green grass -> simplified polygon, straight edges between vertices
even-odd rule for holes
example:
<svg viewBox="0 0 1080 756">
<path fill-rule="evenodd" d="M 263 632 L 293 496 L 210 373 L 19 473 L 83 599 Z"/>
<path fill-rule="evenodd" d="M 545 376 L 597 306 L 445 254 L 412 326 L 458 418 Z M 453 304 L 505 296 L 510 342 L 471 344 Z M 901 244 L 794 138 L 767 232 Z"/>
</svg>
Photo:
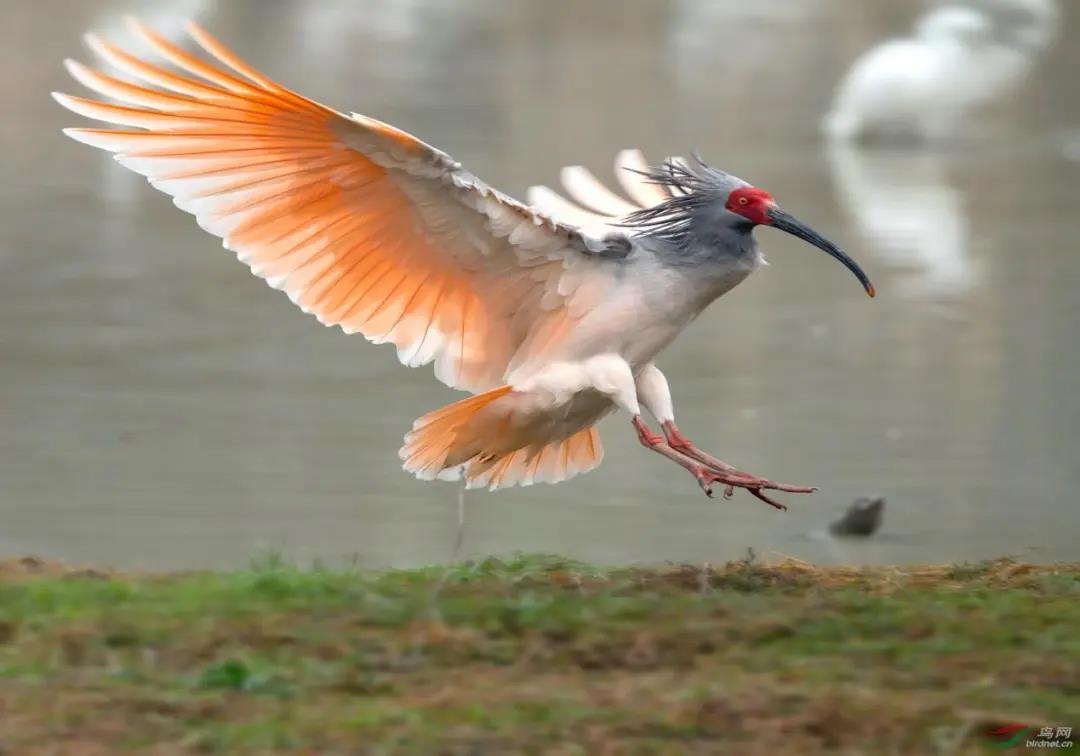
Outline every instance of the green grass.
<svg viewBox="0 0 1080 756">
<path fill-rule="evenodd" d="M 550 556 L 524 556 L 441 568 L 380 572 L 296 569 L 271 558 L 240 572 L 145 577 L 48 571 L 0 578 L 0 745 L 14 751 L 60 746 L 104 753 L 154 747 L 170 752 L 298 751 L 461 752 L 549 751 L 804 753 L 858 752 L 883 753 L 983 752 L 985 727 L 1002 722 L 1080 726 L 1080 564 L 1039 567 L 1006 561 L 923 569 L 819 569 L 793 562 L 767 567 L 744 561 L 717 568 L 682 566 L 606 570 Z"/>
</svg>

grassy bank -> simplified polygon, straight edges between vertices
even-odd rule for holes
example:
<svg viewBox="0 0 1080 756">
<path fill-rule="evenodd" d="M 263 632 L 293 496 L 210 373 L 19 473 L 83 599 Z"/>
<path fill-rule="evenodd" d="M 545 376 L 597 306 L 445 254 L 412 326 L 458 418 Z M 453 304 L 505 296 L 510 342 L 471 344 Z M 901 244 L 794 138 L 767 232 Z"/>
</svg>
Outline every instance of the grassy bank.
<svg viewBox="0 0 1080 756">
<path fill-rule="evenodd" d="M 80 754 L 157 746 L 163 752 L 280 749 L 351 752 L 380 743 L 392 752 L 581 751 L 791 753 L 979 753 L 987 746 L 982 730 L 996 722 L 1080 726 L 1080 565 L 1042 567 L 1009 562 L 916 569 L 818 569 L 796 562 L 605 570 L 549 557 L 531 556 L 452 567 L 380 573 L 294 569 L 271 561 L 241 572 L 138 577 L 58 570 L 39 563 L 9 563 L 0 568 L 0 745 L 6 754 L 61 746 Z"/>
</svg>

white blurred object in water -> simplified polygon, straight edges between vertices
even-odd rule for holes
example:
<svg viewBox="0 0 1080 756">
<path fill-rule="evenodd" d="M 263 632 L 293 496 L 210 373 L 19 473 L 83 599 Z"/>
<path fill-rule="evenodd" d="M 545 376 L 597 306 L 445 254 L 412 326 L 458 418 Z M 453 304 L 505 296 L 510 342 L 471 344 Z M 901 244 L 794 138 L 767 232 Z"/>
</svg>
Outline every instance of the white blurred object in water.
<svg viewBox="0 0 1080 756">
<path fill-rule="evenodd" d="M 850 212 L 857 229 L 879 258 L 910 274 L 896 289 L 910 296 L 929 297 L 963 294 L 978 281 L 978 272 L 969 255 L 969 225 L 962 192 L 950 182 L 941 154 L 935 151 L 863 149 L 848 143 L 838 142 L 830 145 L 829 158 L 840 204 Z"/>
<path fill-rule="evenodd" d="M 1080 132 L 1069 138 L 1067 138 L 1063 149 L 1063 153 L 1066 159 L 1076 162 L 1080 162 Z"/>
<path fill-rule="evenodd" d="M 966 0 L 967 4 L 990 16 L 999 30 L 1000 39 L 1006 44 L 1023 48 L 1034 54 L 1041 53 L 1050 47 L 1056 39 L 1060 24 L 1061 16 L 1056 0 Z"/>
<path fill-rule="evenodd" d="M 976 113 L 995 103 L 1015 89 L 1031 73 L 1041 53 L 1053 43 L 1058 17 L 1054 0 L 969 0 L 932 9 L 917 20 L 913 37 L 884 42 L 858 59 L 838 86 L 831 112 L 823 119 L 824 131 L 839 140 L 932 141 L 955 137 Z"/>
</svg>

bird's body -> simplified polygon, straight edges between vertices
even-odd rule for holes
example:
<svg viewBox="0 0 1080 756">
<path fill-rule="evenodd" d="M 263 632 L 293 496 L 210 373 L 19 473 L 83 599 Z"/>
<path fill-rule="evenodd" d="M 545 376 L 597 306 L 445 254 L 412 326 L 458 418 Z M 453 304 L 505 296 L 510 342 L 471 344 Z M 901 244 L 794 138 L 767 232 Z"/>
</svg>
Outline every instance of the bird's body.
<svg viewBox="0 0 1080 756">
<path fill-rule="evenodd" d="M 576 207 L 548 190 L 536 190 L 556 207 L 528 207 L 488 186 L 449 156 L 397 128 L 359 114 L 344 115 L 284 88 L 252 68 L 197 26 L 188 28 L 197 44 L 221 65 L 213 66 L 133 21 L 133 30 L 180 73 L 143 60 L 91 36 L 87 41 L 99 56 L 140 83 L 119 79 L 68 61 L 70 73 L 88 88 L 122 102 L 116 105 L 57 93 L 58 102 L 77 113 L 131 129 L 67 129 L 72 138 L 114 152 L 120 163 L 146 176 L 268 283 L 324 323 L 395 347 L 406 366 L 433 364 L 438 380 L 474 395 L 417 419 L 400 452 L 405 468 L 421 479 L 464 477 L 469 487 L 557 482 L 593 468 L 603 459 L 595 423 L 615 408 L 629 412 L 641 443 L 688 469 L 708 494 L 713 483 L 742 489 L 779 508 L 762 490 L 810 491 L 743 473 L 697 449 L 678 431 L 667 381 L 652 361 L 707 305 L 746 277 L 762 261 L 751 231 L 767 224 L 806 239 L 842 262 L 874 293 L 864 274 L 843 252 L 778 208 L 768 194 L 705 164 L 669 162 L 650 170 L 635 152 L 622 153 L 640 172 L 620 177 L 636 204 L 617 197 L 578 171 L 567 186 L 595 212 Z M 642 405 L 661 422 L 664 438 L 650 431 L 640 416 Z"/>
<path fill-rule="evenodd" d="M 476 456 L 509 454 L 522 449 L 521 458 L 537 458 L 536 450 L 584 432 L 620 406 L 636 415 L 639 402 L 659 417 L 674 417 L 666 380 L 652 362 L 707 305 L 742 281 L 762 262 L 752 238 L 739 253 L 699 260 L 693 264 L 672 264 L 668 250 L 644 239 L 632 240 L 625 256 L 610 259 L 593 273 L 595 280 L 583 283 L 582 307 L 587 308 L 571 327 L 564 327 L 558 316 L 536 322 L 525 341 L 529 346 L 503 379 L 514 391 L 498 396 L 470 421 L 472 427 L 457 430 L 456 450 L 445 458 L 424 467 L 424 477 L 433 477 L 444 471 L 453 478 L 455 467 Z M 550 480 L 562 471 L 545 469 L 540 459 L 535 470 L 511 468 L 492 480 L 479 467 L 471 485 L 501 486 Z M 419 448 L 423 439 L 407 437 L 402 456 L 408 461 Z"/>
</svg>

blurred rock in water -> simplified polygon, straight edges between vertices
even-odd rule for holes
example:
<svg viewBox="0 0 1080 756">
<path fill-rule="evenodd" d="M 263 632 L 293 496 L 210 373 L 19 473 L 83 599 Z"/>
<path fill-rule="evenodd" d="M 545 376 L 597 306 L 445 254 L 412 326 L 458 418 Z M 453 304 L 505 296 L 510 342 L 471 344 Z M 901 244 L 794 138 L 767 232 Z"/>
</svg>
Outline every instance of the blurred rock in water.
<svg viewBox="0 0 1080 756">
<path fill-rule="evenodd" d="M 885 501 L 884 497 L 860 497 L 853 502 L 843 516 L 832 523 L 829 528 L 830 533 L 837 536 L 857 536 L 864 537 L 872 535 L 879 529 L 883 519 Z"/>
</svg>

